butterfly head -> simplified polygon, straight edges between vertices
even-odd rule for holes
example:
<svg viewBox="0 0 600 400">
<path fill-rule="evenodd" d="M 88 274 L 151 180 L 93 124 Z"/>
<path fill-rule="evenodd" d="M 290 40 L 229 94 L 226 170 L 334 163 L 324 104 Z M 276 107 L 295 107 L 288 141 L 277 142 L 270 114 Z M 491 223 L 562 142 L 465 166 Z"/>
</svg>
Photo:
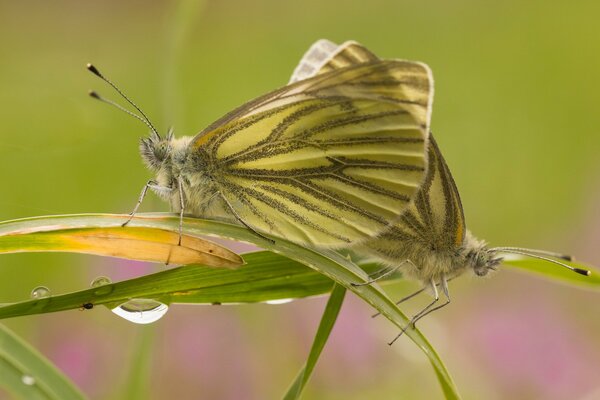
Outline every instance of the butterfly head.
<svg viewBox="0 0 600 400">
<path fill-rule="evenodd" d="M 463 247 L 463 253 L 466 259 L 466 263 L 469 269 L 472 269 L 476 276 L 486 276 L 490 270 L 496 270 L 498 265 L 502 262 L 502 257 L 498 256 L 498 253 L 495 249 L 487 247 L 486 243 L 475 238 L 468 231 Z"/>
<path fill-rule="evenodd" d="M 491 270 L 496 270 L 498 265 L 502 262 L 502 257 L 497 257 L 497 253 L 493 250 L 485 248 L 480 251 L 474 253 L 470 255 L 471 259 L 471 266 L 474 273 L 478 276 L 485 276 Z"/>
<path fill-rule="evenodd" d="M 161 167 L 170 156 L 172 150 L 173 132 L 170 128 L 166 138 L 161 138 L 157 133 L 152 132 L 150 136 L 146 138 L 142 138 L 140 141 L 140 153 L 143 160 L 149 169 L 156 171 Z"/>
<path fill-rule="evenodd" d="M 162 138 L 155 127 L 143 111 L 111 81 L 107 78 L 92 64 L 87 64 L 87 69 L 105 82 L 110 86 L 131 106 L 140 114 L 131 111 L 111 100 L 104 98 L 94 91 L 90 91 L 89 94 L 92 98 L 108 104 L 133 117 L 145 124 L 151 131 L 149 138 L 142 138 L 140 142 L 140 150 L 142 158 L 146 164 L 150 169 L 155 171 L 159 170 L 170 157 L 173 138 L 173 132 L 170 128 L 165 138 Z"/>
</svg>

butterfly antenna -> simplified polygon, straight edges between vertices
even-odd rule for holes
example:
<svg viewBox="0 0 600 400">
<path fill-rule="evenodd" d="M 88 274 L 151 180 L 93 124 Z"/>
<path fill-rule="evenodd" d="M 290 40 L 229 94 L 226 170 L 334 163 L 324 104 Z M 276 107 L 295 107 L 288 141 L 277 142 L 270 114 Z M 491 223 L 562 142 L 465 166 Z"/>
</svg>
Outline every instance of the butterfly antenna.
<svg viewBox="0 0 600 400">
<path fill-rule="evenodd" d="M 95 99 L 108 104 L 133 117 L 141 121 L 153 131 L 153 126 L 149 124 L 147 120 L 140 116 L 130 111 L 118 104 L 101 96 L 95 91 L 89 91 L 89 96 Z"/>
<path fill-rule="evenodd" d="M 525 248 L 517 247 L 498 247 L 493 250 L 502 251 L 510 251 L 514 250 L 528 253 L 551 257 L 553 258 L 557 258 L 568 261 L 573 261 L 573 257 L 565 254 L 541 250 Z"/>
<path fill-rule="evenodd" d="M 86 67 L 92 73 L 97 76 L 109 85 L 122 97 L 141 114 L 142 117 L 139 116 L 130 112 L 127 112 L 131 115 L 136 117 L 144 122 L 158 138 L 161 138 L 157 130 L 143 111 L 127 96 L 113 83 L 102 74 L 95 66 L 90 63 L 88 63 Z M 97 99 L 102 101 L 116 106 L 120 109 L 126 111 L 123 107 L 119 106 L 115 103 L 107 100 L 98 96 L 95 92 L 90 92 L 90 96 Z M 96 96 L 92 95 L 92 93 L 96 94 Z"/>
<path fill-rule="evenodd" d="M 491 250 L 507 253 L 514 254 L 524 255 L 529 257 L 538 259 L 542 260 L 559 265 L 581 275 L 587 276 L 591 276 L 591 271 L 584 269 L 572 267 L 566 264 L 548 257 L 546 257 L 535 253 L 544 253 L 555 254 L 551 252 L 538 251 L 530 252 L 526 249 L 505 247 L 499 247 L 497 248 L 492 248 Z"/>
</svg>

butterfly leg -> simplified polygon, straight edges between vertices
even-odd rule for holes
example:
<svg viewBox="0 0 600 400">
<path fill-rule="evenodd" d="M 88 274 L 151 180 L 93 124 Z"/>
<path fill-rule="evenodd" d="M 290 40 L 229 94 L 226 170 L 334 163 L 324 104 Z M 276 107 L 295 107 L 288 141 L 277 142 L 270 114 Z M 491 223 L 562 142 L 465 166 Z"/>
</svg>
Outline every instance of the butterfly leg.
<svg viewBox="0 0 600 400">
<path fill-rule="evenodd" d="M 358 283 L 351 283 L 352 286 L 362 286 L 369 285 L 396 272 L 400 267 L 406 263 L 409 263 L 415 265 L 411 261 L 407 259 L 397 265 L 393 266 L 385 267 L 377 271 L 370 275 L 368 280 L 364 282 Z"/>
<path fill-rule="evenodd" d="M 395 302 L 396 305 L 399 305 L 404 302 L 418 295 L 427 289 L 425 288 L 423 288 L 411 294 L 406 296 Z M 374 318 L 380 315 L 381 313 L 379 312 L 374 314 L 370 317 Z"/>
<path fill-rule="evenodd" d="M 399 305 L 404 302 L 418 295 L 427 289 L 428 288 L 424 287 L 413 293 L 411 294 L 406 296 L 395 302 L 396 305 Z M 442 282 L 437 284 L 437 286 L 443 285 L 445 281 L 446 283 L 446 284 L 453 279 L 455 277 L 444 280 L 446 281 L 442 280 Z M 372 315 L 372 319 L 380 315 L 382 313 L 377 313 Z M 447 287 L 444 291 L 446 293 L 447 291 Z"/>
<path fill-rule="evenodd" d="M 449 294 L 448 284 L 447 283 L 448 281 L 444 275 L 441 280 L 441 284 L 442 290 L 447 300 L 442 304 L 428 310 L 424 310 L 414 317 L 412 322 L 413 328 L 417 321 L 429 314 L 446 306 L 451 302 Z"/>
<path fill-rule="evenodd" d="M 125 222 L 120 226 L 124 227 L 131 221 L 137 212 L 145 197 L 149 188 L 159 191 L 169 191 L 172 189 L 160 186 L 153 180 L 151 178 L 144 186 L 141 192 L 137 202 L 133 210 L 129 213 L 129 217 L 126 222 Z"/>
<path fill-rule="evenodd" d="M 434 294 L 435 300 L 426 307 L 418 313 L 412 317 L 410 321 L 392 341 L 387 344 L 391 345 L 411 326 L 414 328 L 417 321 L 418 321 L 427 315 L 446 306 L 451 302 L 449 294 L 448 283 L 448 279 L 443 275 L 441 280 L 440 285 L 444 294 L 446 298 L 446 302 L 440 305 L 433 307 L 439 300 L 439 295 L 437 290 L 437 286 L 432 279 L 431 283 L 434 290 Z"/>
<path fill-rule="evenodd" d="M 419 319 L 420 316 L 425 313 L 439 301 L 439 293 L 433 277 L 430 281 L 429 286 L 433 292 L 434 296 L 434 300 L 429 304 L 422 310 L 413 316 L 405 327 L 401 329 L 401 331 L 392 341 L 387 344 L 392 345 L 397 339 L 401 337 L 404 332 L 411 326 L 414 328 L 414 322 Z"/>
<path fill-rule="evenodd" d="M 178 176 L 178 186 L 180 205 L 180 209 L 179 230 L 179 235 L 178 246 L 181 246 L 182 237 L 183 221 L 184 212 L 185 208 L 185 204 L 182 178 Z"/>
</svg>

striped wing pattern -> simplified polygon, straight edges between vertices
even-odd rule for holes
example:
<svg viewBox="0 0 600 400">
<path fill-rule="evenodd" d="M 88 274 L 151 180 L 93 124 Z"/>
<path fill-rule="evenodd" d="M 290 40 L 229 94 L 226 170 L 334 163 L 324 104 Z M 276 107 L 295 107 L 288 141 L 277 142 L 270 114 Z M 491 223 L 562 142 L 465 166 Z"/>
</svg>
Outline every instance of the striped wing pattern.
<svg viewBox="0 0 600 400">
<path fill-rule="evenodd" d="M 293 83 L 310 77 L 337 69 L 359 64 L 378 60 L 377 56 L 363 46 L 353 41 L 348 41 L 340 45 L 338 45 L 328 40 L 322 39 L 314 43 L 304 55 L 295 69 L 289 83 Z"/>
<path fill-rule="evenodd" d="M 321 247 L 337 247 L 362 241 L 381 232 L 403 212 L 415 194 L 425 174 L 425 152 L 431 104 L 432 86 L 431 74 L 427 66 L 413 61 L 375 60 L 338 69 L 299 81 L 250 102 L 219 120 L 199 134 L 190 145 L 201 162 L 210 168 L 210 178 L 241 221 L 255 229 L 300 243 L 317 245 Z"/>
<path fill-rule="evenodd" d="M 465 221 L 461 201 L 456 185 L 433 137 L 429 135 L 428 162 L 428 172 L 419 191 L 404 213 L 391 229 L 383 233 L 377 238 L 366 242 L 365 246 L 392 260 L 397 260 L 396 251 L 404 251 L 400 243 L 415 243 L 434 251 L 452 251 L 461 246 L 465 236 Z"/>
</svg>

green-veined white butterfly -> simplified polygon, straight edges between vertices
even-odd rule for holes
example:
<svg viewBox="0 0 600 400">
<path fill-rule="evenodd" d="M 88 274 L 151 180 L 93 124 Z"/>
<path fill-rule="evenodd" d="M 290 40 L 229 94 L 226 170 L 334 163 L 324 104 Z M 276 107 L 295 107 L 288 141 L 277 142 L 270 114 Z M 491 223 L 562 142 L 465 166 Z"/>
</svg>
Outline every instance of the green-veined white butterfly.
<svg viewBox="0 0 600 400">
<path fill-rule="evenodd" d="M 340 247 L 363 241 L 385 230 L 405 209 L 418 189 L 426 171 L 426 154 L 433 86 L 429 68 L 422 63 L 397 60 L 383 60 L 374 57 L 361 63 L 351 63 L 342 68 L 319 67 L 319 73 L 309 77 L 299 68 L 288 85 L 249 102 L 229 113 L 193 137 L 174 138 L 171 131 L 163 139 L 139 108 L 123 95 L 142 116 L 131 113 L 150 127 L 151 136 L 140 141 L 141 158 L 157 176 L 144 186 L 138 205 L 149 188 L 168 201 L 174 211 L 193 216 L 224 219 L 242 224 L 260 234 L 265 233 L 302 244 L 320 247 Z M 93 66 L 87 68 L 122 93 Z M 91 91 L 93 97 L 114 104 Z"/>
<path fill-rule="evenodd" d="M 434 301 L 413 317 L 411 325 L 428 313 L 447 305 L 450 301 L 447 282 L 469 269 L 479 276 L 484 276 L 502 262 L 502 253 L 513 253 L 541 259 L 561 265 L 583 275 L 588 275 L 589 271 L 572 267 L 551 258 L 570 260 L 570 256 L 544 251 L 510 247 L 488 248 L 485 243 L 477 239 L 467 230 L 459 193 L 449 170 L 432 135 L 428 135 L 428 143 L 427 172 L 418 192 L 393 226 L 377 236 L 353 247 L 356 252 L 369 254 L 389 266 L 381 270 L 377 277 L 361 284 L 369 284 L 399 268 L 402 269 L 403 276 L 421 281 L 425 289 L 430 289 L 434 296 Z M 347 42 L 339 46 L 325 40 L 317 41 L 305 57 L 310 61 L 303 60 L 295 72 L 306 71 L 306 76 L 342 68 L 376 58 L 369 50 L 354 42 Z M 439 299 L 437 286 L 441 286 L 446 298 L 446 303 L 436 306 Z M 406 300 L 423 291 L 423 289 L 399 301 Z"/>
</svg>

